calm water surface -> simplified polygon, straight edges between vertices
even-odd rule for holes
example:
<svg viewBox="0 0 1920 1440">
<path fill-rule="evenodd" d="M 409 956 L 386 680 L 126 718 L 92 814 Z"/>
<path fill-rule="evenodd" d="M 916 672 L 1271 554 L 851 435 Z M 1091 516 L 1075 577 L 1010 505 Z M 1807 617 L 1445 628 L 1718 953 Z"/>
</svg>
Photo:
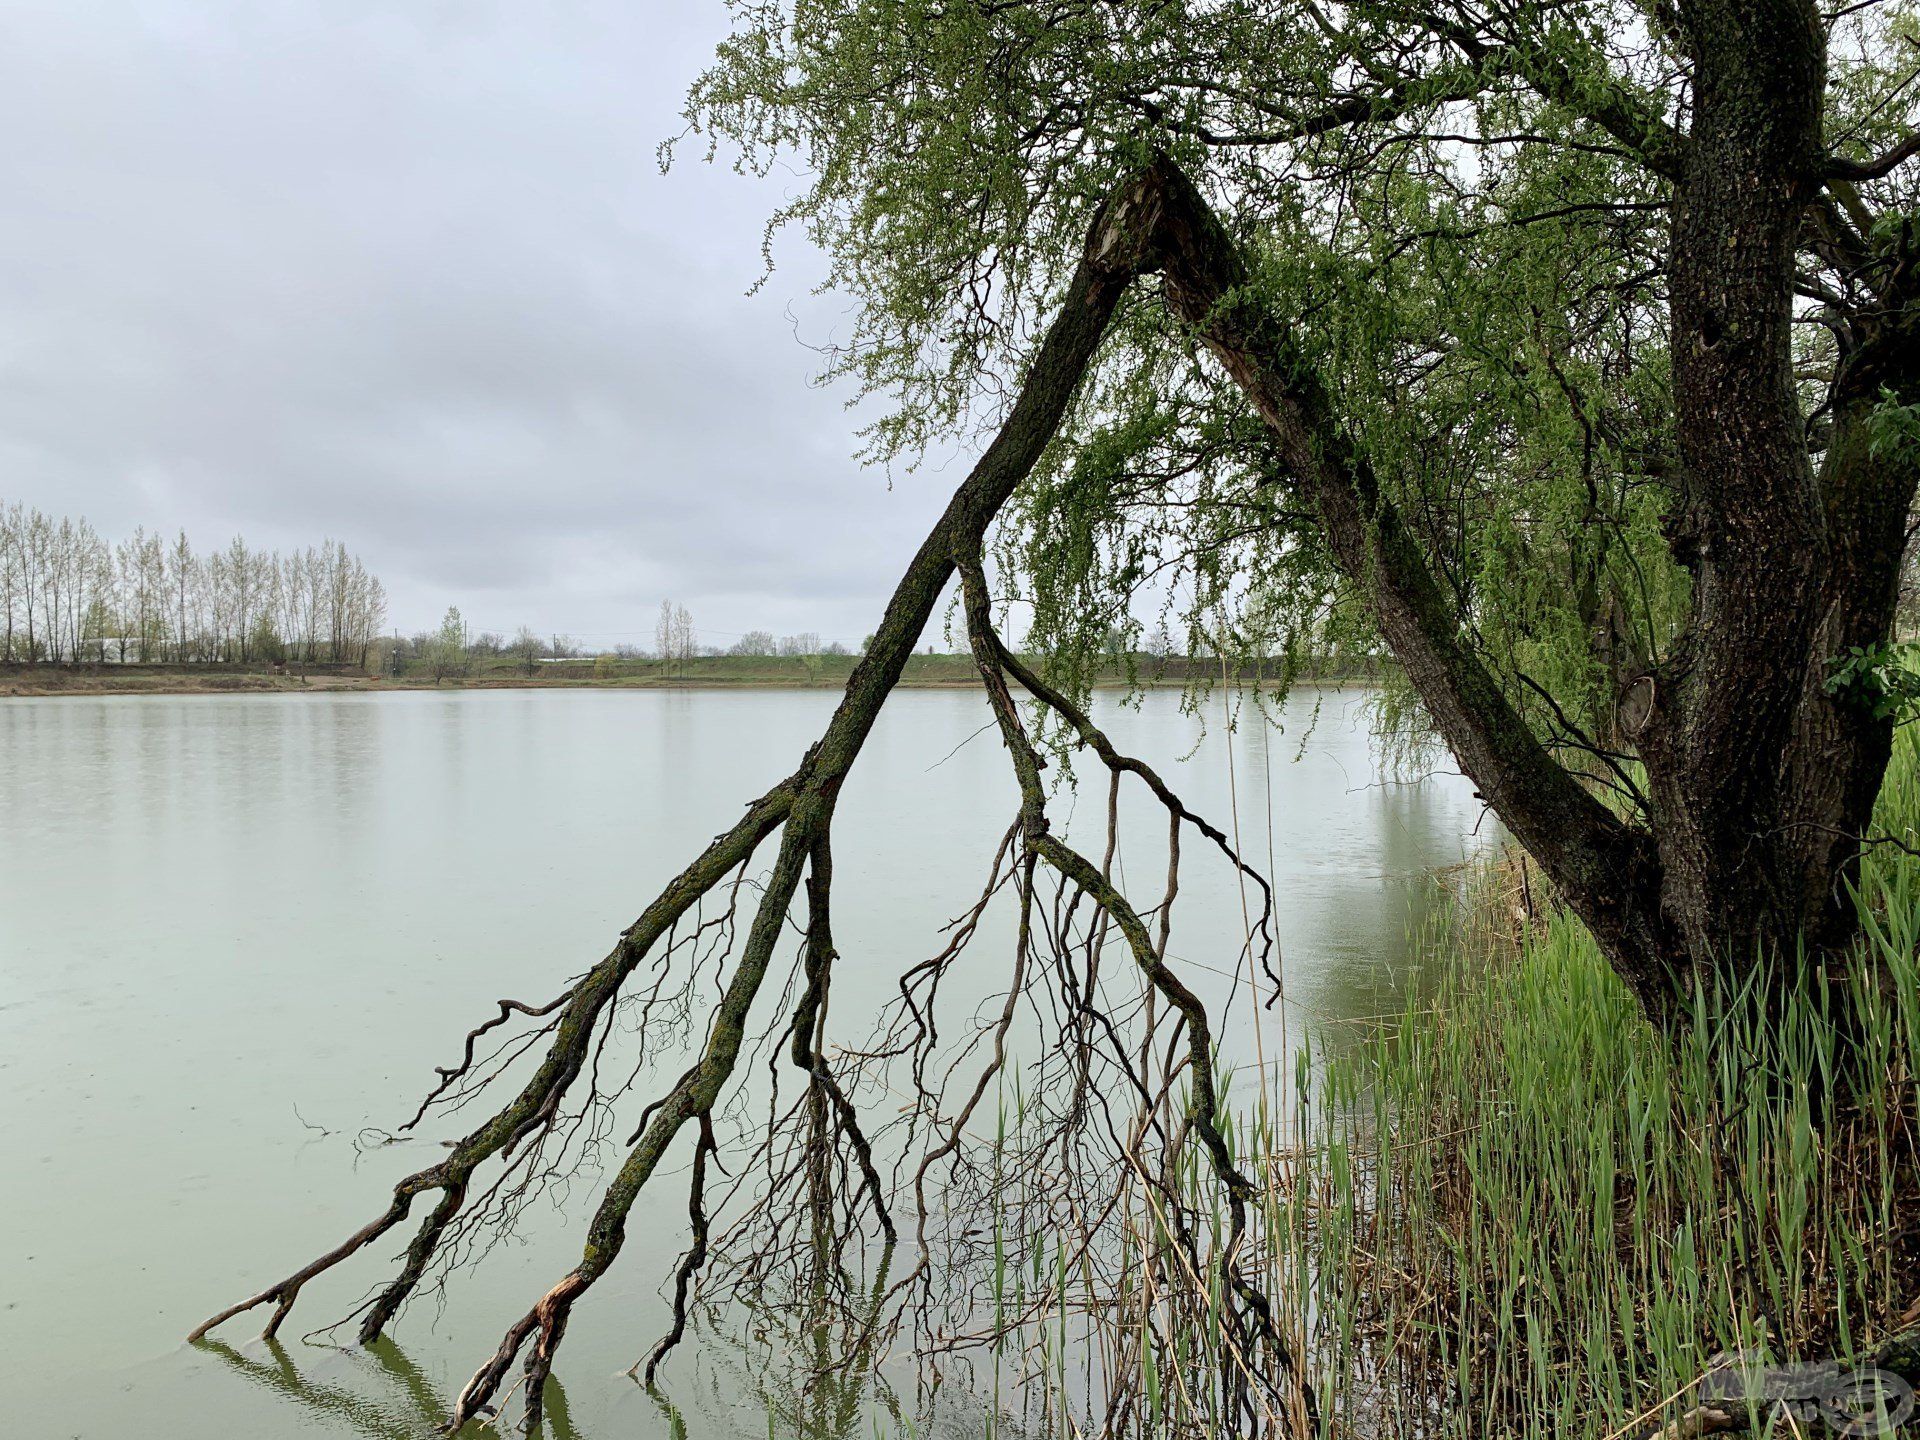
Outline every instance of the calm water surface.
<svg viewBox="0 0 1920 1440">
<path fill-rule="evenodd" d="M 253 1341 L 259 1319 L 229 1325 L 227 1351 L 188 1350 L 180 1339 L 203 1316 L 279 1277 L 378 1213 L 395 1177 L 431 1162 L 437 1135 L 388 1149 L 356 1150 L 357 1130 L 398 1124 L 497 996 L 544 999 L 600 956 L 654 890 L 794 761 L 823 725 L 836 697 L 823 692 L 503 691 L 433 694 L 0 700 L 0 1434 L 34 1437 L 420 1436 L 508 1322 L 575 1260 L 593 1184 L 530 1216 L 518 1241 L 401 1318 L 395 1344 L 372 1353 L 300 1343 L 293 1333 L 337 1317 L 387 1272 L 381 1251 L 308 1288 L 281 1351 Z M 1379 1013 L 1416 982 L 1406 938 L 1433 894 L 1427 875 L 1487 841 L 1469 785 L 1451 774 L 1395 783 L 1370 748 L 1357 693 L 1301 692 L 1273 730 L 1246 717 L 1229 743 L 1224 696 L 1192 718 L 1169 692 L 1095 706 L 1119 743 L 1157 765 L 1195 808 L 1228 825 L 1236 799 L 1244 847 L 1275 875 L 1292 1041 L 1312 1022 Z M 863 1038 L 859 999 L 885 994 L 898 970 L 938 948 L 937 928 L 972 902 L 1016 797 L 982 698 L 970 692 L 905 691 L 894 696 L 846 790 L 836 830 L 836 921 L 844 960 L 833 1013 L 841 1040 Z M 684 1241 L 684 1192 L 667 1185 L 637 1208 L 621 1262 L 576 1313 L 558 1368 L 565 1405 L 548 1433 L 648 1439 L 672 1433 L 660 1408 L 622 1374 L 663 1328 L 661 1286 Z M 712 1339 L 685 1347 L 668 1370 L 692 1436 L 766 1436 L 765 1362 Z M 1234 966 L 1243 931 L 1233 876 L 1189 847 L 1172 947 L 1205 991 Z M 1119 867 L 1152 904 L 1165 869 L 1159 818 L 1134 807 Z M 1097 850 L 1106 792 L 1099 781 L 1055 801 L 1073 836 Z"/>
</svg>

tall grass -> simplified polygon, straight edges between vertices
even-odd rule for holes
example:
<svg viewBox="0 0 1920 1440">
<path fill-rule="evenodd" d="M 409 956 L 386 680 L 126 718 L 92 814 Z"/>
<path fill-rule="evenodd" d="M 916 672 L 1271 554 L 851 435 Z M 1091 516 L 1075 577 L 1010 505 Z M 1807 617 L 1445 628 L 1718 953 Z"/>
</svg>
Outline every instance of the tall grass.
<svg viewBox="0 0 1920 1440">
<path fill-rule="evenodd" d="M 1422 940 L 1436 983 L 1390 1024 L 1324 1038 L 1285 1075 L 1252 1067 L 1218 1079 L 1234 1164 L 1257 1183 L 1257 1204 L 1232 1260 L 1271 1300 L 1274 1326 L 1299 1364 L 1286 1374 L 1226 1316 L 1219 1266 L 1230 1230 L 1221 1186 L 1192 1143 L 1134 1150 L 1067 1201 L 1050 1167 L 1044 1094 L 1004 1089 L 975 1217 L 964 1218 L 981 1273 L 954 1272 L 951 1332 L 985 1342 L 996 1435 L 1205 1438 L 1308 1433 L 1300 1375 L 1313 1386 L 1321 1435 L 1621 1440 L 1651 1435 L 1693 1409 L 1717 1355 L 1738 1350 L 1774 1361 L 1859 1358 L 1920 1313 L 1920 855 L 1920 741 L 1906 733 L 1897 748 L 1876 825 L 1857 888 L 1863 962 L 1833 981 L 1813 973 L 1698 991 L 1676 1036 L 1655 1031 L 1580 925 L 1546 904 L 1512 862 L 1492 863 L 1465 880 Z M 1145 1116 L 1123 1126 L 1138 1142 Z"/>
<path fill-rule="evenodd" d="M 1272 1266 L 1292 1278 L 1334 1432 L 1611 1437 L 1683 1413 L 1716 1351 L 1760 1350 L 1780 1359 L 1858 1354 L 1904 1318 L 1920 1293 L 1920 1187 L 1916 1187 L 1916 1075 L 1920 1075 L 1920 860 L 1891 843 L 1874 847 L 1855 893 L 1873 966 L 1858 966 L 1838 988 L 1859 1021 L 1840 1025 L 1835 993 L 1814 975 L 1786 985 L 1784 1005 L 1760 983 L 1695 993 L 1685 1035 L 1675 1044 L 1648 1024 L 1583 929 L 1560 913 L 1516 931 L 1499 923 L 1508 901 L 1492 873 L 1466 894 L 1432 942 L 1447 950 L 1438 993 L 1356 1047 L 1299 1070 L 1296 1138 L 1270 1136 Z M 1911 842 L 1920 832 L 1920 748 L 1904 737 L 1881 804 L 1880 832 Z M 1822 1123 L 1819 1098 L 1851 1084 L 1844 1120 Z"/>
<path fill-rule="evenodd" d="M 1231 1140 L 1246 1169 L 1263 1178 L 1260 1212 L 1242 1262 L 1261 1278 L 1318 1394 L 1323 1434 L 1612 1439 L 1650 1433 L 1689 1410 L 1717 1353 L 1748 1350 L 1779 1361 L 1857 1356 L 1920 1313 L 1920 964 L 1920 859 L 1894 843 L 1872 847 L 1855 893 L 1870 959 L 1833 985 L 1817 975 L 1696 992 L 1680 1039 L 1655 1032 L 1581 926 L 1554 909 L 1517 923 L 1518 873 L 1498 864 L 1473 877 L 1425 939 L 1440 980 L 1396 1021 L 1302 1058 L 1289 1084 L 1239 1085 Z M 1231 1366 L 1205 1285 L 1176 1285 L 1181 1267 L 1145 1203 L 1129 1235 L 1136 1254 L 1081 1297 L 1103 1384 L 1132 1392 L 1121 1405 L 1109 1393 L 1070 1424 L 1071 1396 L 1058 1395 L 1058 1433 L 1236 1434 L 1219 1409 L 1217 1376 Z M 1879 834 L 1920 841 L 1920 744 L 1904 735 L 1880 806 Z M 1183 1200 L 1218 1235 L 1219 1197 L 1202 1166 L 1183 1168 Z M 1265 1429 L 1299 1431 L 1283 1383 Z M 1836 1120 L 1819 1108 L 1840 1091 L 1849 1097 Z"/>
</svg>

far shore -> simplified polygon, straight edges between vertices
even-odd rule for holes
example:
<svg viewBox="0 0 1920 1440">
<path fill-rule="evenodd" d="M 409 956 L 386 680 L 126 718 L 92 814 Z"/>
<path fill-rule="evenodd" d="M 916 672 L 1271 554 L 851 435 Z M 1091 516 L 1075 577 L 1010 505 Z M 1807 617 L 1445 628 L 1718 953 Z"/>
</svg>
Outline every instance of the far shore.
<svg viewBox="0 0 1920 1440">
<path fill-rule="evenodd" d="M 593 660 L 543 665 L 529 675 L 524 669 L 494 666 L 475 674 L 437 678 L 424 673 L 375 674 L 354 666 L 266 667 L 167 665 L 73 664 L 0 667 L 0 697 L 112 696 L 218 694 L 328 694 L 428 690 L 551 689 L 798 689 L 837 691 L 843 688 L 855 662 L 852 657 L 824 657 L 813 661 L 767 657 L 714 656 L 670 667 L 652 661 L 596 665 Z M 1141 657 L 1132 675 L 1117 665 L 1094 681 L 1098 688 L 1171 688 L 1219 678 L 1216 661 Z M 979 685 L 968 655 L 914 655 L 899 683 L 901 689 L 966 689 Z M 1319 687 L 1364 686 L 1375 678 L 1357 667 L 1328 667 L 1300 672 L 1294 683 Z M 1248 672 L 1233 677 L 1242 684 L 1262 679 Z"/>
</svg>

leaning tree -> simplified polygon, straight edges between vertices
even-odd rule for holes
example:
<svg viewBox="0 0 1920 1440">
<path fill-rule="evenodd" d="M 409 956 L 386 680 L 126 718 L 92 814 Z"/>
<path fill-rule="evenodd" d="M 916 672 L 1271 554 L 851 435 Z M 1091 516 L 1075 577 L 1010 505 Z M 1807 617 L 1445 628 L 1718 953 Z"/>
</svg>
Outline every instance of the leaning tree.
<svg viewBox="0 0 1920 1440">
<path fill-rule="evenodd" d="M 574 1305 L 615 1260 L 634 1201 L 683 1131 L 692 1134 L 691 1247 L 676 1279 L 674 1333 L 712 1247 L 709 1164 L 726 1144 L 714 1123 L 746 1053 L 782 1049 L 800 1093 L 760 1131 L 762 1254 L 821 1254 L 788 1228 L 809 1213 L 835 1250 L 911 1219 L 917 1259 L 887 1297 L 927 1286 L 934 1187 L 961 1172 L 965 1125 L 1006 1060 L 1008 1027 L 1022 987 L 1057 985 L 1066 1092 L 1042 1142 L 1083 1160 L 1097 1132 L 1165 1205 L 1174 1241 L 1226 1316 L 1225 1413 L 1311 1424 L 1312 1394 L 1240 1252 L 1251 1186 L 1223 1133 L 1208 1014 L 1166 955 L 1177 869 L 1153 904 L 1123 894 L 1107 854 L 1082 854 L 1048 824 L 1047 753 L 1075 746 L 1165 807 L 1172 843 L 1192 831 L 1244 868 L 1230 841 L 1093 723 L 1082 703 L 1090 659 L 1159 596 L 1183 596 L 1178 618 L 1225 652 L 1287 658 L 1343 645 L 1384 645 L 1397 663 L 1392 723 L 1437 735 L 1662 1024 L 1702 973 L 1744 974 L 1796 953 L 1840 962 L 1854 934 L 1846 886 L 1867 836 L 1906 676 L 1890 646 L 1920 455 L 1920 250 L 1913 173 L 1920 22 L 1907 4 L 1795 0 L 1160 0 L 772 0 L 735 6 L 735 31 L 691 95 L 689 131 L 761 168 L 798 155 L 809 184 L 773 221 L 803 227 L 859 307 L 857 332 L 830 365 L 894 402 L 870 437 L 875 459 L 978 431 L 981 457 L 908 567 L 819 743 L 652 901 L 604 959 L 544 1006 L 505 1001 L 439 1082 L 422 1114 L 482 1093 L 501 1034 L 530 1050 L 522 1086 L 340 1246 L 203 1326 L 270 1304 L 276 1329 L 305 1285 L 426 1208 L 393 1278 L 361 1311 L 361 1337 L 376 1338 L 447 1253 L 499 1218 L 605 1104 L 597 1056 L 622 1005 L 656 1006 L 673 970 L 720 965 L 692 1065 L 646 1107 L 592 1221 L 581 1261 L 515 1321 L 456 1402 L 455 1422 L 482 1412 L 524 1353 L 531 1412 Z M 957 579 L 959 612 L 1021 796 L 976 908 L 935 956 L 902 975 L 894 1019 L 860 1052 L 827 1045 L 835 800 L 914 644 Z M 1004 1012 L 972 1069 L 936 1066 L 935 993 L 998 895 L 1019 917 Z M 1202 1234 L 1145 1150 L 1195 1146 L 1232 1221 L 1218 1241 Z M 1135 966 L 1141 1004 L 1122 1016 L 1101 1007 L 1090 975 L 1106 947 Z M 906 1065 L 918 1100 L 877 1132 L 863 1101 L 883 1063 Z M 1125 1037 L 1123 1021 L 1178 1041 L 1163 1057 Z M 1089 1083 L 1096 1053 L 1120 1085 Z"/>
</svg>

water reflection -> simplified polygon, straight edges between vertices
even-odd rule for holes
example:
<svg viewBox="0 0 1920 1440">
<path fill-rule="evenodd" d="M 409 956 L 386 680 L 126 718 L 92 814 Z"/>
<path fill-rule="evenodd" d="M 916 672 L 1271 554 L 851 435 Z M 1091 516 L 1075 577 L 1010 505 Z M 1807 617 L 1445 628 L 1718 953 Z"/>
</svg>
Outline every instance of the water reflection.
<svg viewBox="0 0 1920 1440">
<path fill-rule="evenodd" d="M 815 1273 L 811 1295 L 799 1305 L 760 1304 L 723 1318 L 710 1313 L 698 1328 L 703 1359 L 709 1372 L 702 1383 L 716 1401 L 731 1408 L 744 1404 L 764 1412 L 769 1433 L 805 1440 L 851 1440 L 874 1433 L 873 1421 L 883 1414 L 899 1434 L 913 1433 L 912 1421 L 879 1367 L 891 1333 L 883 1323 L 883 1309 L 892 1270 L 893 1246 L 883 1249 L 874 1275 L 862 1284 L 834 1265 Z M 687 1419 L 665 1390 L 654 1392 L 675 1440 L 688 1434 Z"/>
<path fill-rule="evenodd" d="M 801 1440 L 854 1440 L 874 1433 L 873 1422 L 883 1417 L 905 1435 L 913 1422 L 879 1369 L 887 1333 L 880 1322 L 890 1269 L 888 1254 L 870 1283 L 848 1296 L 839 1284 L 821 1286 L 815 1307 L 756 1307 L 723 1323 L 711 1313 L 697 1326 L 703 1374 L 692 1386 L 678 1386 L 683 1401 L 693 1392 L 712 1402 L 714 1414 L 689 1417 L 664 1388 L 645 1392 L 671 1440 L 705 1432 L 712 1417 L 738 1418 L 742 1410 L 765 1415 L 766 1433 Z M 241 1348 L 211 1337 L 191 1347 L 256 1387 L 327 1423 L 327 1433 L 362 1435 L 374 1440 L 426 1440 L 443 1434 L 451 1411 L 451 1389 L 444 1395 L 400 1344 L 384 1336 L 370 1347 L 353 1348 L 262 1340 Z M 574 1419 L 563 1383 L 552 1376 L 546 1382 L 543 1419 L 531 1433 L 543 1440 L 592 1440 Z M 465 1434 L 519 1433 L 517 1397 L 510 1397 L 507 1419 L 471 1425 Z"/>
<path fill-rule="evenodd" d="M 307 1347 L 330 1357 L 367 1355 L 384 1376 L 376 1395 L 302 1373 L 291 1351 L 277 1339 L 257 1342 L 271 1359 L 258 1359 L 214 1338 L 197 1342 L 193 1349 L 212 1357 L 254 1385 L 278 1393 L 302 1409 L 340 1422 L 340 1428 L 378 1440 L 418 1440 L 442 1434 L 451 1410 L 420 1369 L 394 1341 L 384 1338 L 359 1351 L 344 1351 L 336 1347 Z M 562 1382 L 551 1376 L 546 1384 L 544 1417 L 532 1434 L 548 1440 L 589 1440 L 573 1423 Z M 354 1369 L 364 1374 L 372 1368 L 356 1363 Z"/>
<path fill-rule="evenodd" d="M 429 1064 L 444 1061 L 489 995 L 553 994 L 676 871 L 817 736 L 836 697 L 827 692 L 497 692 L 0 700 L 0 1116 L 11 1164 L 0 1168 L 0 1409 L 7 1434 L 187 1440 L 215 1435 L 432 1435 L 456 1386 L 499 1340 L 499 1326 L 575 1259 L 594 1184 L 525 1217 L 522 1237 L 450 1286 L 445 1309 L 401 1329 L 415 1360 L 310 1347 L 178 1350 L 179 1338 L 211 1309 L 363 1220 L 388 1183 L 419 1163 L 400 1151 L 353 1157 L 346 1136 L 407 1117 Z M 1418 961 L 1405 942 L 1435 894 L 1427 874 L 1471 851 L 1482 811 L 1462 781 L 1395 786 L 1365 735 L 1358 695 L 1301 691 L 1276 717 L 1286 728 L 1228 727 L 1220 698 L 1196 716 L 1159 691 L 1125 714 L 1104 694 L 1095 709 L 1200 812 L 1236 829 L 1276 886 L 1289 1044 L 1322 1025 L 1391 1008 Z M 860 1044 L 904 967 L 922 959 L 972 900 L 1016 798 L 977 692 L 914 691 L 894 696 L 841 800 L 839 941 L 847 979 L 833 1041 Z M 857 1435 L 897 1403 L 918 1425 L 928 1397 L 904 1358 L 890 1369 L 899 1399 L 855 1365 L 822 1362 L 818 1333 L 792 1318 L 741 1341 L 739 1311 L 692 1335 L 671 1372 L 682 1421 L 619 1376 L 671 1317 L 660 1290 L 686 1240 L 685 1196 L 665 1185 L 636 1211 L 618 1299 L 572 1329 L 561 1361 L 574 1393 L 552 1412 L 603 1437 L 664 1437 L 677 1424 L 712 1440 L 783 1434 Z M 1210 1003 L 1225 1002 L 1244 937 L 1231 869 L 1197 858 L 1183 874 L 1172 952 Z M 1117 871 L 1151 891 L 1165 873 L 1164 822 L 1130 790 Z M 1104 834 L 1104 785 L 1060 796 L 1060 822 L 1097 848 Z M 978 1434 L 978 1400 L 952 1383 L 950 1434 Z M 993 985 L 993 965 L 956 977 L 955 1016 Z M 371 1275 L 357 1269 L 311 1305 L 349 1309 Z M 835 1355 L 860 1347 L 852 1295 L 829 1330 Z M 1257 1054 L 1244 1019 L 1221 1025 L 1233 1064 Z M 129 1173 L 150 1197 L 137 1228 L 121 1223 Z M 1005 928 L 979 942 L 981 956 L 1008 954 Z"/>
</svg>

